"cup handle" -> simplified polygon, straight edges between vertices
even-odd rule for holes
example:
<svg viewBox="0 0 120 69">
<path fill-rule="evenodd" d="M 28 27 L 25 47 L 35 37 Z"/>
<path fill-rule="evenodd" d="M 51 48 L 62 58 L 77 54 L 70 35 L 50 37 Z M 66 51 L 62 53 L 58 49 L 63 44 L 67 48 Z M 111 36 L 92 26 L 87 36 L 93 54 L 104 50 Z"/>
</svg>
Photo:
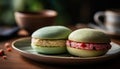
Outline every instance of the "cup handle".
<svg viewBox="0 0 120 69">
<path fill-rule="evenodd" d="M 97 12 L 94 16 L 94 20 L 101 28 L 106 29 L 103 22 L 100 20 L 100 17 L 105 17 L 105 12 L 104 12 L 100 11 L 102 12 Z"/>
</svg>

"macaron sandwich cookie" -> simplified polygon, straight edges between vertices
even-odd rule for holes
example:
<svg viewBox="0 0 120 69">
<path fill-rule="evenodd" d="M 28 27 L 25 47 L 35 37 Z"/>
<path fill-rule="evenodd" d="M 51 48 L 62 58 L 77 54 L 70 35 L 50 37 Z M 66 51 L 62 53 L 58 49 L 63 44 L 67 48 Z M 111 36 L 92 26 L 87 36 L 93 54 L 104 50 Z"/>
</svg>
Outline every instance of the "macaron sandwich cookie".
<svg viewBox="0 0 120 69">
<path fill-rule="evenodd" d="M 73 55 L 75 56 L 84 57 L 94 57 L 106 54 L 107 52 L 111 47 L 110 42 L 111 42 L 108 36 L 102 32 L 94 29 L 86 28 L 82 28 L 84 29 L 79 29 L 72 32 L 68 37 L 68 39 L 66 43 L 68 52 Z"/>
<path fill-rule="evenodd" d="M 43 27 L 39 29 L 34 32 L 33 32 L 32 36 L 31 45 L 34 50 L 39 53 L 48 54 L 56 54 L 65 53 L 66 51 L 66 40 L 68 39 L 68 35 L 72 32 L 72 30 L 64 26 L 46 26 L 48 27 Z"/>
</svg>

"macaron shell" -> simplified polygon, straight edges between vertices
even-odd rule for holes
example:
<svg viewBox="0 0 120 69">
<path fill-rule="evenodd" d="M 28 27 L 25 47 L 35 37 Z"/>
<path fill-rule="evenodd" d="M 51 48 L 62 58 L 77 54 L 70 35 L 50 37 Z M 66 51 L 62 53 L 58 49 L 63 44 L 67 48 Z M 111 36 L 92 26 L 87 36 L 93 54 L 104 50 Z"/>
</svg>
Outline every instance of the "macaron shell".
<svg viewBox="0 0 120 69">
<path fill-rule="evenodd" d="M 32 34 L 33 39 L 34 38 L 47 39 L 67 39 L 69 34 L 73 31 L 68 28 L 64 26 L 46 26 L 48 27 L 44 27 L 39 29 Z"/>
<path fill-rule="evenodd" d="M 46 54 L 59 54 L 67 52 L 66 51 L 66 47 L 65 46 L 61 47 L 60 46 L 56 47 L 51 47 L 53 46 L 48 47 L 44 47 L 40 46 L 31 45 L 34 50 L 39 53 Z"/>
<path fill-rule="evenodd" d="M 84 29 L 79 29 L 74 31 L 69 35 L 68 39 L 74 41 L 78 42 L 91 43 L 109 43 L 110 41 L 109 37 L 107 35 L 100 31 L 93 29 L 86 28 Z"/>
<path fill-rule="evenodd" d="M 96 51 L 98 50 L 85 50 L 74 48 L 67 46 L 67 49 L 70 54 L 75 56 L 84 57 L 96 57 L 102 55 L 103 55 L 109 50 Z"/>
</svg>

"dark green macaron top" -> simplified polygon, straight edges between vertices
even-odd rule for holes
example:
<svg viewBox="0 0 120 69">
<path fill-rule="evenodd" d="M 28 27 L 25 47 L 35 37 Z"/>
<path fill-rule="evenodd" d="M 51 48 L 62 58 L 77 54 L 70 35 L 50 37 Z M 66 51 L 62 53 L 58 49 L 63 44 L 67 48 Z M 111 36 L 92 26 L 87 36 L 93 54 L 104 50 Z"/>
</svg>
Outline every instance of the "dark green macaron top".
<svg viewBox="0 0 120 69">
<path fill-rule="evenodd" d="M 32 36 L 33 38 L 46 39 L 67 39 L 69 34 L 73 31 L 72 30 L 64 26 L 45 26 L 47 27 L 43 27 L 39 29 L 34 32 L 33 32 Z"/>
<path fill-rule="evenodd" d="M 110 41 L 109 37 L 104 33 L 98 30 L 87 28 L 82 28 L 84 29 L 79 29 L 74 31 L 69 35 L 68 39 L 74 41 L 79 42 L 92 43 L 109 43 Z"/>
</svg>

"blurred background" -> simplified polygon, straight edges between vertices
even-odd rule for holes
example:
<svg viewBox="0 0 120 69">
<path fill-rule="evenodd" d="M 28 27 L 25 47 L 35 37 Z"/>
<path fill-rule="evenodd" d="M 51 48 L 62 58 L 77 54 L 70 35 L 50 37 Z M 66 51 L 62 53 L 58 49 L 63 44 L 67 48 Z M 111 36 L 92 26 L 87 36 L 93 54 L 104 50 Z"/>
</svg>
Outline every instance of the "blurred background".
<svg viewBox="0 0 120 69">
<path fill-rule="evenodd" d="M 94 23 L 93 17 L 96 12 L 99 11 L 103 11 L 109 9 L 120 9 L 120 4 L 119 0 L 1 0 L 0 3 L 0 27 L 3 26 L 17 26 L 16 23 L 14 16 L 14 12 L 17 11 L 39 11 L 45 9 L 52 9 L 57 11 L 58 15 L 55 22 L 55 25 L 76 25 L 78 23 L 83 23 L 88 24 L 86 23 L 92 22 Z"/>
<path fill-rule="evenodd" d="M 77 23 L 86 23 L 93 22 L 93 15 L 98 11 L 104 11 L 104 10 L 113 8 L 116 9 L 120 9 L 120 4 L 119 0 L 103 0 L 105 1 L 101 0 L 1 0 L 0 3 L 0 25 L 7 25 L 11 26 L 16 25 L 14 18 L 14 11 L 26 10 L 31 11 L 35 11 L 45 9 L 53 9 L 57 11 L 58 12 L 58 16 L 56 20 L 56 24 L 64 25 L 71 24 L 73 25 Z"/>
</svg>

